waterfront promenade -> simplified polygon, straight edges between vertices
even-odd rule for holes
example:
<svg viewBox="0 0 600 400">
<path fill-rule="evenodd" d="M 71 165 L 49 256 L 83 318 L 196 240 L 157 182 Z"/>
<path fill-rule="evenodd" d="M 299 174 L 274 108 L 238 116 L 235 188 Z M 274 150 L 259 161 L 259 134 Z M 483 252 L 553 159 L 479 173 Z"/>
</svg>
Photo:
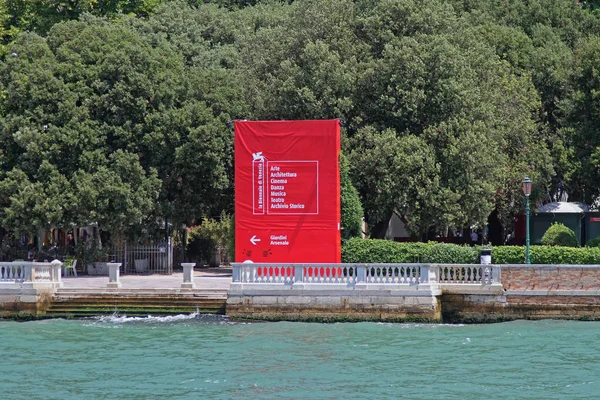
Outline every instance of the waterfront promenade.
<svg viewBox="0 0 600 400">
<path fill-rule="evenodd" d="M 175 272 L 171 275 L 121 275 L 119 279 L 121 283 L 121 290 L 134 289 L 146 289 L 150 290 L 167 289 L 179 289 L 183 281 L 183 271 Z M 194 270 L 194 281 L 197 291 L 225 291 L 229 290 L 232 280 L 232 268 L 224 266 L 217 268 L 198 268 Z M 80 275 L 76 277 L 71 276 L 62 278 L 63 286 L 64 289 L 85 289 L 89 292 L 95 289 L 102 291 L 106 290 L 109 278 L 106 276 L 98 276 Z"/>
</svg>

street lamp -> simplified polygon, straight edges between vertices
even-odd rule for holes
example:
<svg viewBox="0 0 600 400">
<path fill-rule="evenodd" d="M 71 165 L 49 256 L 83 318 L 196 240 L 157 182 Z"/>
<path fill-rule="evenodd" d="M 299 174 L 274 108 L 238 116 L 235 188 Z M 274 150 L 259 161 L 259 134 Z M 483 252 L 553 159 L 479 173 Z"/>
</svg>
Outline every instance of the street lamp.
<svg viewBox="0 0 600 400">
<path fill-rule="evenodd" d="M 530 216 L 529 197 L 531 193 L 532 183 L 531 179 L 526 176 L 522 183 L 522 189 L 524 194 L 526 198 L 526 264 L 530 264 L 530 223 L 529 225 Z"/>
</svg>

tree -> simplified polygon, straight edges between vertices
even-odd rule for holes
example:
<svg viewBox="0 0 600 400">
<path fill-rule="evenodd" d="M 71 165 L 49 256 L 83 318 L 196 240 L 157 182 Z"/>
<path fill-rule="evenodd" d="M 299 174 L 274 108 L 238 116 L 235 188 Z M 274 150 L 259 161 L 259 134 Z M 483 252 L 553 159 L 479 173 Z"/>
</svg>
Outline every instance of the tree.
<svg viewBox="0 0 600 400">
<path fill-rule="evenodd" d="M 569 149 L 571 150 L 570 159 L 574 169 L 567 189 L 570 194 L 570 199 L 581 201 L 591 204 L 595 203 L 600 196 L 600 174 L 598 150 L 600 146 L 600 100 L 597 93 L 600 88 L 600 76 L 598 72 L 598 64 L 600 60 L 600 40 L 596 37 L 591 37 L 583 43 L 576 53 L 576 75 L 572 94 L 568 100 L 563 103 L 565 112 L 565 134 Z"/>
<path fill-rule="evenodd" d="M 130 14 L 146 16 L 152 12 L 164 0 L 0 0 L 0 56 L 6 54 L 7 49 L 6 45 L 12 42 L 20 32 L 33 32 L 45 36 L 56 23 L 75 20 L 85 13 L 90 13 L 100 16 L 105 16 L 116 19 L 123 14 Z"/>
<path fill-rule="evenodd" d="M 62 210 L 51 218 L 40 218 L 42 226 L 99 222 L 102 229 L 127 232 L 144 225 L 154 225 L 158 217 L 179 225 L 231 207 L 232 137 L 224 123 L 231 118 L 224 111 L 225 103 L 236 98 L 235 82 L 224 68 L 199 72 L 185 67 L 183 56 L 166 41 L 143 36 L 127 22 L 115 23 L 89 16 L 79 21 L 57 24 L 45 39 L 33 34 L 22 34 L 12 48 L 16 55 L 0 65 L 3 100 L 1 105 L 0 134 L 2 138 L 0 176 L 6 187 L 3 210 L 6 215 L 14 214 L 13 221 L 22 221 L 27 208 L 17 208 L 15 185 L 17 174 L 35 184 L 43 185 L 40 167 L 62 179 L 63 198 L 54 197 Z M 19 230 L 17 222 L 10 227 Z"/>
<path fill-rule="evenodd" d="M 350 168 L 348 159 L 340 152 L 340 172 L 341 206 L 342 239 L 348 239 L 354 237 L 361 237 L 362 231 L 362 220 L 364 213 L 357 190 L 353 185 L 350 176 Z"/>
<path fill-rule="evenodd" d="M 357 184 L 362 203 L 365 208 L 365 219 L 369 225 L 371 237 L 380 238 L 384 236 L 389 219 L 394 212 L 398 212 L 410 231 L 416 234 L 427 232 L 433 219 L 443 214 L 441 207 L 429 207 L 433 203 L 440 204 L 445 201 L 444 194 L 439 185 L 439 164 L 436 164 L 432 148 L 420 138 L 413 136 L 398 137 L 394 131 L 388 130 L 380 133 L 372 128 L 364 128 L 352 139 L 349 157 L 353 179 Z"/>
</svg>

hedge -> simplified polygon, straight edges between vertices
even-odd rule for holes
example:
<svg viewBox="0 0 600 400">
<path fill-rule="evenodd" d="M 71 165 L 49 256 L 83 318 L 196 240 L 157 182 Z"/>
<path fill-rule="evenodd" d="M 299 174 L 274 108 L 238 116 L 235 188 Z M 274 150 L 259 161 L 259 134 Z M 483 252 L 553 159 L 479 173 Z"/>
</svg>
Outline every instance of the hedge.
<svg viewBox="0 0 600 400">
<path fill-rule="evenodd" d="M 461 246 L 453 244 L 432 242 L 426 243 L 422 261 L 428 263 L 453 263 L 468 264 L 479 263 L 480 251 L 480 247 L 473 247 L 466 245 Z"/>
<path fill-rule="evenodd" d="M 344 241 L 342 247 L 342 262 L 349 263 L 407 263 L 420 262 L 423 256 L 424 250 L 428 245 L 425 243 L 414 242 L 408 243 L 396 242 L 388 240 L 354 238 Z"/>
<path fill-rule="evenodd" d="M 424 243 L 418 242 L 394 242 L 389 240 L 353 238 L 344 242 L 342 248 L 342 262 L 349 263 L 413 263 L 417 262 L 432 263 L 455 263 L 466 264 L 479 263 L 480 246 L 475 247 L 433 242 Z M 578 248 L 555 246 L 536 246 L 530 247 L 530 258 L 532 264 L 600 264 L 600 247 L 595 247 Z M 525 246 L 493 246 L 492 251 L 492 264 L 525 264 Z"/>
</svg>

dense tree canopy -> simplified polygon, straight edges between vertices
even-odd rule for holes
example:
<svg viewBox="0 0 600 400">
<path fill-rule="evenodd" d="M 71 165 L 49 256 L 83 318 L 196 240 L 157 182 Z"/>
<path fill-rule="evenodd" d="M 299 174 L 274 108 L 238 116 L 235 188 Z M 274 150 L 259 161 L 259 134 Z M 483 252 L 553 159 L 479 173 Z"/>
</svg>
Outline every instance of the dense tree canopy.
<svg viewBox="0 0 600 400">
<path fill-rule="evenodd" d="M 343 147 L 349 161 L 349 176 L 358 192 L 373 236 L 381 236 L 391 214 L 397 214 L 414 235 L 483 223 L 494 209 L 507 228 L 524 203 L 519 183 L 526 174 L 534 180 L 534 201 L 555 201 L 564 190 L 570 199 L 596 203 L 600 195 L 600 76 L 600 22 L 596 2 L 533 0 L 416 0 L 177 1 L 159 0 L 29 1 L 0 0 L 0 34 L 2 41 L 0 68 L 0 225 L 16 233 L 47 227 L 96 222 L 105 230 L 129 234 L 164 220 L 183 225 L 232 211 L 233 190 L 232 134 L 225 123 L 232 119 L 297 119 L 340 118 L 345 121 Z"/>
</svg>

